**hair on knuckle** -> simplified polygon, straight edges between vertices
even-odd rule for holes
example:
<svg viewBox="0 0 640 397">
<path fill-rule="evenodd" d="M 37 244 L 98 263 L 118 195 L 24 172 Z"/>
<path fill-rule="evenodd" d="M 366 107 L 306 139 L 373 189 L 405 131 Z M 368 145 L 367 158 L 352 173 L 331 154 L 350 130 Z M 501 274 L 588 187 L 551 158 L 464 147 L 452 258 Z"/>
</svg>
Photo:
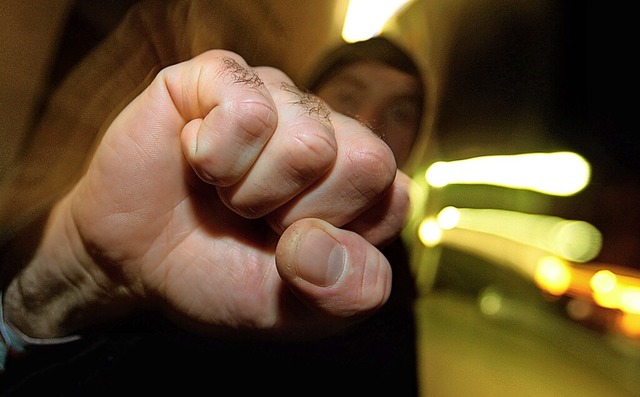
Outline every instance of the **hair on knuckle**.
<svg viewBox="0 0 640 397">
<path fill-rule="evenodd" d="M 281 85 L 281 89 L 295 96 L 294 104 L 298 105 L 305 111 L 309 117 L 312 117 L 324 123 L 331 124 L 330 111 L 321 98 L 307 90 L 283 82 Z"/>
<path fill-rule="evenodd" d="M 221 69 L 220 74 L 231 77 L 231 83 L 244 85 L 252 88 L 256 88 L 264 84 L 263 83 L 256 71 L 245 68 L 234 59 L 226 57 L 222 59 L 223 65 Z"/>
</svg>

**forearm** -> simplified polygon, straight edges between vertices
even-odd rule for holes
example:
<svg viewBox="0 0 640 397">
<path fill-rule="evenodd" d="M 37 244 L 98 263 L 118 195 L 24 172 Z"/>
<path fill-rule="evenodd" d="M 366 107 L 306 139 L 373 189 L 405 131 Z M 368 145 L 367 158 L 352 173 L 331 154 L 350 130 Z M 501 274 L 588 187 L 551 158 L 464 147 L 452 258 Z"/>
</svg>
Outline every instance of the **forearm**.
<svg viewBox="0 0 640 397">
<path fill-rule="evenodd" d="M 121 295 L 126 295 L 87 254 L 70 214 L 70 200 L 66 197 L 53 208 L 44 226 L 40 242 L 31 253 L 30 248 L 20 247 L 30 240 L 29 236 L 18 237 L 13 243 L 11 260 L 22 260 L 26 263 L 8 283 L 3 293 L 3 300 L 5 320 L 18 330 L 29 336 L 37 338 L 54 338 L 73 334 L 86 327 L 99 323 L 125 310 L 118 303 Z"/>
<path fill-rule="evenodd" d="M 143 87 L 150 73 L 164 63 L 174 63 L 173 43 L 156 36 L 170 33 L 168 29 L 148 29 L 164 21 L 166 9 L 133 11 L 126 19 L 121 27 L 71 72 L 61 87 L 49 100 L 48 107 L 40 119 L 24 156 L 0 188 L 0 223 L 5 229 L 0 232 L 0 244 L 5 237 L 10 239 L 6 250 L 0 251 L 0 262 L 5 278 L 3 296 L 6 320 L 14 327 L 33 337 L 53 337 L 67 335 L 108 318 L 123 310 L 110 309 L 117 289 L 102 270 L 86 253 L 69 214 L 68 200 L 62 200 L 49 212 L 44 222 L 34 226 L 33 213 L 41 214 L 67 189 L 75 183 L 83 170 L 87 154 L 92 151 L 103 132 L 101 128 L 117 111 L 125 100 Z M 155 48 L 156 44 L 165 44 L 168 48 L 161 47 Z M 23 230 L 16 235 L 14 230 Z"/>
</svg>

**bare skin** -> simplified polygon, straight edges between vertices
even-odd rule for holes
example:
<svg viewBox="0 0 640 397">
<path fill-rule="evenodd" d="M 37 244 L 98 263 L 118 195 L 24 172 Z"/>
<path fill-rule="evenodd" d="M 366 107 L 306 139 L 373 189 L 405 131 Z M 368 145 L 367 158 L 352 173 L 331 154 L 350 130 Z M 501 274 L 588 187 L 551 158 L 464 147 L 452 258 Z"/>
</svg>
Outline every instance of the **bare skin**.
<svg viewBox="0 0 640 397">
<path fill-rule="evenodd" d="M 250 68 L 239 55 L 217 49 L 161 71 L 145 91 L 130 103 L 111 124 L 81 180 L 53 207 L 35 255 L 4 292 L 5 319 L 15 328 L 32 337 L 47 338 L 66 336 L 142 309 L 158 310 L 188 329 L 210 334 L 242 331 L 279 336 L 330 334 L 368 315 L 384 304 L 390 294 L 391 267 L 378 248 L 397 236 L 406 220 L 409 177 L 397 171 L 393 151 L 367 128 L 352 119 L 324 108 L 322 102 L 297 91 L 288 76 L 273 68 Z"/>
<path fill-rule="evenodd" d="M 327 102 L 335 111 L 348 115 L 364 123 L 383 139 L 390 147 L 395 154 L 397 163 L 402 166 L 407 159 L 411 151 L 420 127 L 422 112 L 420 97 L 422 88 L 421 84 L 414 76 L 381 63 L 369 61 L 360 61 L 344 67 L 324 82 L 317 90 L 317 95 Z"/>
</svg>

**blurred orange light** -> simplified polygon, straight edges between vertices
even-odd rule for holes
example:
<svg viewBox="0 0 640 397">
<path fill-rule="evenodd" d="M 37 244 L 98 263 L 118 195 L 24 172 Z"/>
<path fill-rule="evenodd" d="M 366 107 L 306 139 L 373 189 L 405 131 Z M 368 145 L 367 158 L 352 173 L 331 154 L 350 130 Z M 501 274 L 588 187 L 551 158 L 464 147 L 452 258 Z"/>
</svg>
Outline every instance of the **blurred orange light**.
<svg viewBox="0 0 640 397">
<path fill-rule="evenodd" d="M 571 273 L 567 264 L 559 258 L 548 256 L 540 259 L 537 265 L 534 278 L 538 285 L 545 290 L 554 295 L 561 295 L 568 291 L 571 281 Z"/>
<path fill-rule="evenodd" d="M 600 270 L 595 273 L 592 277 L 590 281 L 590 285 L 594 292 L 601 294 L 605 294 L 613 291 L 616 286 L 617 278 L 615 274 L 609 270 Z"/>
<path fill-rule="evenodd" d="M 619 308 L 620 296 L 620 289 L 614 289 L 605 293 L 594 291 L 593 294 L 593 298 L 595 303 L 602 307 L 610 309 L 615 309 Z"/>
<path fill-rule="evenodd" d="M 618 326 L 621 332 L 631 337 L 640 337 L 640 314 L 634 313 L 623 313 L 619 319 Z"/>
<path fill-rule="evenodd" d="M 620 298 L 620 309 L 627 313 L 640 314 L 640 288 L 636 287 L 626 287 L 622 292 Z"/>
</svg>

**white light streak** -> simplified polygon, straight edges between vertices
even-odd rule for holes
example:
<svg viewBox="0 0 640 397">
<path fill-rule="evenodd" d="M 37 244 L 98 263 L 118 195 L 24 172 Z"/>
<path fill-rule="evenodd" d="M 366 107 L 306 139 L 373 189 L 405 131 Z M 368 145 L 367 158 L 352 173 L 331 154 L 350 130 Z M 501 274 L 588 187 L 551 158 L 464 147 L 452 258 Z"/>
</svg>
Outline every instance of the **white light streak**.
<svg viewBox="0 0 640 397">
<path fill-rule="evenodd" d="M 379 34 L 387 21 L 399 11 L 404 6 L 408 4 L 411 0 L 350 0 L 347 10 L 343 27 L 342 34 L 343 39 L 348 42 L 354 42 L 368 39 Z"/>
<path fill-rule="evenodd" d="M 451 184 L 482 184 L 495 185 L 509 188 L 524 189 L 535 191 L 551 195 L 564 196 L 572 195 L 580 191 L 588 184 L 591 174 L 590 164 L 580 155 L 570 152 L 556 152 L 552 153 L 532 153 L 509 155 L 484 156 L 460 160 L 435 162 L 426 170 L 425 177 L 430 186 L 441 187 Z"/>
</svg>

